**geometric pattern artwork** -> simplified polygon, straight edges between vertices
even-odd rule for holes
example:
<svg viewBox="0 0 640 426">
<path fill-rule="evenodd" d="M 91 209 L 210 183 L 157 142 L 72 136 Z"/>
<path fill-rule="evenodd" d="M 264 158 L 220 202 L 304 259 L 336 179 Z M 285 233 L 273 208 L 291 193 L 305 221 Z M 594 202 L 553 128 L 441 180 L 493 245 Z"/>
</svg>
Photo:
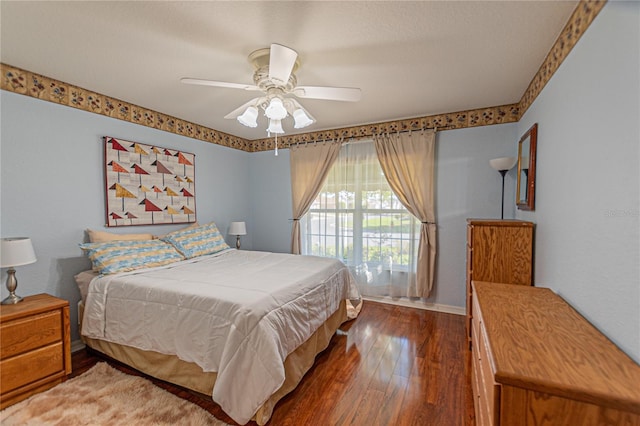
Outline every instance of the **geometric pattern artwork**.
<svg viewBox="0 0 640 426">
<path fill-rule="evenodd" d="M 104 150 L 106 193 L 106 211 L 108 227 L 139 225 L 191 223 L 196 222 L 195 193 L 195 154 L 104 136 Z"/>
</svg>

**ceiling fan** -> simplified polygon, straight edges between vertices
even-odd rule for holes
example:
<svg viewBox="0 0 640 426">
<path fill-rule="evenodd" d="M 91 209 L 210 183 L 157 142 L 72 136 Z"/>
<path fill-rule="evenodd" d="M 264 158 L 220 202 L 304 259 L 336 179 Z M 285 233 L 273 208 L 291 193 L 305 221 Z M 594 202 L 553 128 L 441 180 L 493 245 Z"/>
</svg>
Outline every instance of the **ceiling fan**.
<svg viewBox="0 0 640 426">
<path fill-rule="evenodd" d="M 249 62 L 253 64 L 255 71 L 253 76 L 254 84 L 246 84 L 190 78 L 183 78 L 179 81 L 188 84 L 203 85 L 263 92 L 263 95 L 250 100 L 228 114 L 223 118 L 230 119 L 236 118 L 241 124 L 253 128 L 257 127 L 258 112 L 261 108 L 269 121 L 267 130 L 268 136 L 272 133 L 276 135 L 284 133 L 281 120 L 289 116 L 293 117 L 295 129 L 307 127 L 317 121 L 300 104 L 294 97 L 300 98 L 356 102 L 360 100 L 362 91 L 358 88 L 314 86 L 298 86 L 295 72 L 300 64 L 297 52 L 289 47 L 273 43 L 270 47 L 257 50 L 251 53 L 248 57 Z"/>
</svg>

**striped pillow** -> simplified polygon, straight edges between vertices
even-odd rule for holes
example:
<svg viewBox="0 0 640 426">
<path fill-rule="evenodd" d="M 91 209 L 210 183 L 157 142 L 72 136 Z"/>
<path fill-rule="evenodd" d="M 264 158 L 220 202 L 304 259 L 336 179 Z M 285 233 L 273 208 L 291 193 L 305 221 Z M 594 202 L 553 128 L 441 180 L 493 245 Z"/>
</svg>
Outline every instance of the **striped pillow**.
<svg viewBox="0 0 640 426">
<path fill-rule="evenodd" d="M 82 250 L 86 251 L 93 264 L 93 269 L 104 275 L 130 271 L 145 268 L 160 266 L 183 260 L 183 256 L 175 250 L 173 246 L 159 240 L 143 240 L 139 241 L 117 241 L 97 243 L 91 243 L 79 244 Z"/>
<path fill-rule="evenodd" d="M 169 233 L 160 239 L 171 244 L 188 259 L 200 256 L 217 253 L 231 248 L 226 243 L 223 237 L 220 233 L 215 223 L 211 223 L 196 228 L 181 230 Z"/>
</svg>

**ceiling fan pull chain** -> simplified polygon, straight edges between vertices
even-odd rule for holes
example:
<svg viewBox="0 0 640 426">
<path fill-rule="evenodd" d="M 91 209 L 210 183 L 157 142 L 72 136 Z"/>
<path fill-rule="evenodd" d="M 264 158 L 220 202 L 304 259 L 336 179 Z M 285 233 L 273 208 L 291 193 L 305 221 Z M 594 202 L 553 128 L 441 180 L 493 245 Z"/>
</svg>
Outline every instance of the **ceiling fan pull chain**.
<svg viewBox="0 0 640 426">
<path fill-rule="evenodd" d="M 275 156 L 278 156 L 278 147 L 277 138 L 278 134 L 276 132 L 275 137 Z"/>
</svg>

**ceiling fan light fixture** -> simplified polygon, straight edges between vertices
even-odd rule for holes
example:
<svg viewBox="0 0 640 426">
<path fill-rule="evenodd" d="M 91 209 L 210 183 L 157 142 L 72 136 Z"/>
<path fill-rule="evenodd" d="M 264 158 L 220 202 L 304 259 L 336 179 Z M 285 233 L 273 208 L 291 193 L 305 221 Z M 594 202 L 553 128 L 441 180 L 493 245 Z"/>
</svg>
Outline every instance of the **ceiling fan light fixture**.
<svg viewBox="0 0 640 426">
<path fill-rule="evenodd" d="M 269 134 L 273 133 L 274 134 L 283 134 L 284 132 L 281 121 L 280 119 L 270 119 L 269 122 L 269 126 L 267 130 Z"/>
<path fill-rule="evenodd" d="M 253 106 L 249 106 L 242 115 L 238 116 L 237 119 L 242 125 L 252 128 L 258 127 L 257 126 L 258 109 Z"/>
<path fill-rule="evenodd" d="M 261 96 L 253 98 L 226 115 L 225 119 L 237 119 L 242 125 L 252 128 L 256 128 L 259 111 L 263 111 L 269 121 L 267 131 L 268 137 L 275 134 L 275 147 L 277 156 L 277 135 L 285 133 L 281 121 L 290 115 L 293 119 L 294 129 L 301 129 L 316 123 L 316 119 L 311 115 L 297 102 L 295 98 L 357 102 L 362 97 L 360 88 L 321 86 L 298 86 L 295 72 L 300 65 L 298 54 L 295 50 L 273 42 L 270 47 L 256 50 L 249 55 L 249 61 L 254 67 L 253 84 L 246 84 L 186 77 L 181 79 L 181 83 L 210 86 L 263 92 Z"/>
<path fill-rule="evenodd" d="M 294 124 L 294 128 L 298 129 L 307 127 L 315 122 L 310 118 L 309 117 L 302 108 L 298 108 L 293 112 Z"/>
<path fill-rule="evenodd" d="M 265 110 L 265 115 L 271 120 L 281 120 L 287 116 L 287 111 L 284 106 L 282 101 L 279 97 L 275 97 L 271 99 L 269 104 Z"/>
</svg>

